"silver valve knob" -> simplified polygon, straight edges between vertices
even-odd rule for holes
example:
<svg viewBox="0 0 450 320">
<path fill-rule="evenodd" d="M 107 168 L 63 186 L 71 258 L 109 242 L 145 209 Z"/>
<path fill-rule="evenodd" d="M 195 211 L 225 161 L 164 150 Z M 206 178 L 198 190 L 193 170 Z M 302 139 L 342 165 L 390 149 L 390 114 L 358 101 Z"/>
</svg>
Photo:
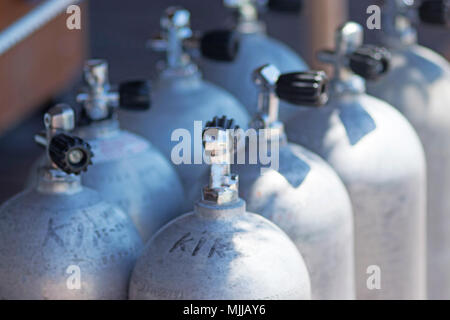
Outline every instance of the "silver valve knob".
<svg viewBox="0 0 450 320">
<path fill-rule="evenodd" d="M 104 60 L 96 59 L 86 61 L 84 68 L 84 78 L 85 86 L 82 93 L 78 94 L 77 101 L 83 105 L 83 114 L 88 122 L 93 121 L 98 121 L 110 118 L 114 112 L 113 109 L 118 107 L 129 110 L 147 110 L 150 106 L 150 85 L 148 81 L 134 81 L 121 83 L 117 92 L 113 91 L 109 82 L 108 69 L 108 63 Z"/>
<path fill-rule="evenodd" d="M 254 21 L 258 20 L 258 10 L 262 8 L 267 4 L 268 0 L 224 0 L 223 2 L 225 7 L 227 7 L 236 10 L 240 20 L 250 21 Z"/>
<path fill-rule="evenodd" d="M 354 22 L 347 22 L 337 29 L 335 36 L 336 50 L 324 50 L 319 52 L 318 57 L 321 61 L 334 65 L 334 79 L 343 80 L 352 76 L 352 72 L 366 79 L 373 80 L 377 78 L 388 71 L 390 55 L 386 49 L 380 47 L 370 46 L 363 46 L 363 30 L 362 26 Z"/>
<path fill-rule="evenodd" d="M 259 20 L 259 12 L 265 9 L 269 0 L 224 0 L 223 2 L 225 7 L 232 9 L 235 17 L 234 23 L 236 29 L 243 33 L 249 33 L 260 32 L 265 33 L 265 24 Z"/>
<path fill-rule="evenodd" d="M 67 133 L 75 128 L 75 115 L 73 109 L 69 106 L 65 104 L 59 104 L 49 110 L 44 116 L 44 121 L 46 132 L 35 135 L 35 141 L 40 145 L 46 148 L 48 157 L 53 167 L 55 167 L 69 174 L 79 174 L 83 171 L 86 171 L 88 166 L 93 163 L 91 160 L 93 156 L 90 145 L 80 138 Z"/>
<path fill-rule="evenodd" d="M 411 21 L 417 20 L 417 11 L 416 9 L 418 1 L 416 0 L 385 0 L 383 4 L 382 15 L 382 32 L 385 36 L 381 39 L 391 46 L 395 46 L 401 43 L 412 43 L 416 42 L 417 36 L 416 30 L 412 26 Z"/>
<path fill-rule="evenodd" d="M 189 56 L 184 52 L 183 41 L 192 37 L 193 33 L 190 27 L 190 12 L 187 10 L 177 6 L 173 6 L 166 9 L 165 12 L 160 21 L 160 25 L 162 30 L 159 35 L 150 40 L 149 45 L 154 51 L 166 53 L 167 63 L 169 68 L 174 68 L 186 66 L 190 61 Z"/>
<path fill-rule="evenodd" d="M 258 86 L 259 90 L 258 95 L 258 114 L 254 117 L 252 127 L 257 128 L 268 128 L 278 121 L 279 102 L 278 97 L 275 92 L 277 82 L 281 74 L 279 70 L 274 65 L 268 64 L 260 67 L 255 70 L 252 75 L 254 83 Z"/>
<path fill-rule="evenodd" d="M 224 116 L 221 118 L 216 117 L 211 121 L 207 122 L 202 137 L 205 154 L 211 165 L 210 178 L 209 185 L 203 189 L 202 199 L 220 205 L 234 202 L 238 200 L 238 176 L 231 173 L 230 167 L 234 153 L 236 132 L 239 127 L 235 125 L 233 119 L 228 119 Z"/>
</svg>

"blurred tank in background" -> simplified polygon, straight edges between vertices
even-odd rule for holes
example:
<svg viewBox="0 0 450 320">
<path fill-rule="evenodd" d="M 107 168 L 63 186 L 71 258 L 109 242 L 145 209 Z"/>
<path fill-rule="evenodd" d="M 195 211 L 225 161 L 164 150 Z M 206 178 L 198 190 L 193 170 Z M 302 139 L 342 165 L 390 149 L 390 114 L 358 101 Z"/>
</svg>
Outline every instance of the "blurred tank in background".
<svg viewBox="0 0 450 320">
<path fill-rule="evenodd" d="M 363 46 L 363 27 L 356 23 L 348 22 L 336 30 L 336 50 L 320 52 L 321 60 L 334 65 L 334 74 L 330 84 L 330 100 L 323 108 L 302 110 L 286 124 L 286 131 L 289 139 L 319 154 L 332 165 L 348 189 L 353 206 L 355 226 L 356 276 L 357 299 L 422 299 L 426 297 L 425 243 L 426 215 L 426 181 L 424 151 L 418 137 L 409 122 L 396 110 L 386 102 L 365 94 L 365 82 L 362 77 L 369 80 L 378 78 L 388 71 L 389 56 L 385 49 L 372 46 Z"/>
<path fill-rule="evenodd" d="M 237 41 L 232 32 L 213 32 L 197 37 L 193 34 L 190 25 L 190 12 L 180 7 L 168 7 L 161 19 L 161 34 L 151 40 L 151 45 L 153 49 L 164 52 L 167 61 L 163 65 L 157 80 L 153 82 L 152 98 L 153 102 L 153 108 L 138 118 L 121 114 L 121 119 L 125 128 L 138 133 L 150 140 L 165 156 L 175 167 L 181 179 L 186 191 L 191 189 L 192 184 L 209 168 L 203 161 L 203 154 L 201 146 L 201 131 L 205 121 L 217 114 L 232 117 L 246 126 L 249 120 L 249 116 L 241 104 L 230 94 L 224 90 L 202 79 L 201 72 L 191 58 L 192 51 L 206 55 L 211 58 L 228 61 L 234 59 L 238 46 Z"/>
<path fill-rule="evenodd" d="M 450 0 L 433 1 L 423 0 L 414 2 L 401 0 L 388 0 L 381 13 L 383 25 L 379 35 L 382 43 L 388 48 L 392 55 L 390 70 L 380 81 L 368 82 L 367 87 L 368 93 L 388 102 L 400 111 L 411 122 L 418 133 L 424 146 L 427 162 L 427 176 L 428 182 L 427 193 L 427 230 L 428 244 L 427 251 L 428 293 L 430 299 L 450 299 L 450 136 L 450 63 L 435 52 L 417 44 L 417 33 L 412 24 L 415 20 L 415 16 L 420 17 L 421 22 L 439 25 L 443 28 L 450 25 Z"/>
<path fill-rule="evenodd" d="M 201 66 L 206 78 L 226 89 L 238 98 L 251 114 L 257 110 L 256 102 L 257 92 L 251 78 L 252 72 L 261 65 L 269 63 L 274 65 L 282 72 L 305 70 L 307 66 L 297 53 L 281 42 L 269 36 L 266 32 L 266 24 L 258 18 L 258 12 L 267 5 L 267 1 L 249 0 L 224 0 L 224 6 L 234 9 L 235 20 L 232 29 L 240 34 L 240 49 L 235 60 L 228 64 L 218 61 L 212 61 L 207 58 L 202 59 Z M 269 9 L 282 11 L 284 15 L 297 15 L 300 7 L 300 1 L 286 1 L 295 5 L 291 7 L 282 5 L 284 1 L 268 1 Z M 287 120 L 297 109 L 283 101 L 280 105 L 280 117 L 282 121 Z"/>
</svg>

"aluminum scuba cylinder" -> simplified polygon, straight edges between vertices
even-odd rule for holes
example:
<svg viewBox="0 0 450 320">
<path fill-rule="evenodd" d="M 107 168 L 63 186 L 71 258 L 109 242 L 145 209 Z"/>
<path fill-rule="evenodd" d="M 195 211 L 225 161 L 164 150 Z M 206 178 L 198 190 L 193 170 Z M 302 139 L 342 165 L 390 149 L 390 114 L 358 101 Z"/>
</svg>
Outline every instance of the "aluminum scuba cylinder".
<svg viewBox="0 0 450 320">
<path fill-rule="evenodd" d="M 240 34 L 240 49 L 234 61 L 228 64 L 218 61 L 213 61 L 207 57 L 201 60 L 201 67 L 205 75 L 205 78 L 226 89 L 239 99 L 252 115 L 257 112 L 255 103 L 258 93 L 251 79 L 252 72 L 261 65 L 269 63 L 274 65 L 284 73 L 308 69 L 306 63 L 291 48 L 266 34 L 266 28 L 264 22 L 258 19 L 258 11 L 266 1 L 250 0 L 224 0 L 224 6 L 234 9 L 237 17 L 237 20 L 233 29 Z M 287 121 L 298 109 L 286 102 L 281 102 L 280 107 L 280 121 Z M 281 1 L 269 1 L 269 9 L 273 9 L 285 12 L 294 12 L 287 7 L 282 5 Z"/>
<path fill-rule="evenodd" d="M 385 49 L 371 46 L 363 46 L 363 29 L 358 23 L 348 22 L 336 31 L 336 50 L 321 52 L 320 57 L 323 61 L 333 63 L 335 67 L 334 75 L 330 83 L 330 98 L 327 105 L 318 109 L 304 109 L 286 125 L 288 138 L 321 155 L 335 169 L 348 189 L 353 207 L 355 227 L 356 277 L 357 299 L 420 299 L 425 297 L 425 231 L 426 181 L 424 153 L 419 138 L 407 120 L 390 105 L 365 93 L 364 80 L 358 74 L 367 79 L 373 79 L 385 73 L 388 68 L 388 55 Z"/>
<path fill-rule="evenodd" d="M 154 86 L 153 95 L 153 108 L 139 119 L 122 118 L 125 127 L 142 135 L 150 140 L 175 166 L 187 191 L 200 174 L 208 170 L 208 166 L 203 163 L 202 158 L 201 139 L 202 125 L 200 121 L 205 121 L 217 114 L 223 114 L 233 118 L 242 123 L 248 124 L 249 117 L 246 111 L 234 97 L 222 89 L 202 79 L 201 73 L 191 60 L 189 55 L 200 52 L 213 58 L 227 61 L 235 57 L 238 46 L 237 39 L 233 33 L 220 31 L 208 33 L 200 38 L 192 35 L 192 31 L 190 27 L 190 12 L 179 7 L 169 7 L 161 19 L 162 34 L 150 42 L 153 50 L 166 52 L 167 61 Z M 190 152 L 192 144 L 194 151 Z M 181 152 L 178 148 L 185 148 Z"/>
<path fill-rule="evenodd" d="M 3 204 L 0 209 L 0 299 L 126 299 L 129 279 L 136 258 L 143 245 L 135 226 L 130 219 L 122 210 L 104 201 L 97 192 L 81 185 L 79 175 L 91 162 L 92 152 L 89 144 L 80 138 L 64 133 L 74 128 L 74 112 L 68 105 L 58 105 L 48 111 L 43 119 L 47 129 L 45 134 L 36 135 L 36 141 L 46 147 L 47 162 L 39 169 L 39 177 L 36 185 L 18 194 Z"/>
<path fill-rule="evenodd" d="M 392 60 L 390 71 L 379 81 L 368 83 L 367 88 L 368 93 L 387 101 L 399 110 L 412 124 L 417 131 L 424 146 L 427 163 L 428 192 L 427 197 L 427 249 L 428 297 L 432 299 L 450 299 L 450 219 L 450 150 L 450 116 L 448 109 L 450 102 L 450 64 L 445 59 L 429 49 L 417 44 L 416 33 L 409 17 L 418 14 L 422 22 L 444 25 L 450 23 L 450 1 L 421 1 L 417 9 L 411 2 L 401 1 L 387 1 L 383 13 L 382 20 L 384 25 L 380 33 L 382 43 L 392 52 Z"/>
<path fill-rule="evenodd" d="M 117 92 L 112 90 L 108 78 L 108 63 L 103 60 L 95 59 L 86 61 L 84 68 L 85 87 L 77 97 L 78 102 L 82 104 L 82 110 L 76 131 L 77 135 L 89 142 L 97 159 L 92 167 L 82 178 L 83 184 L 100 192 L 105 199 L 117 205 L 131 217 L 144 241 L 148 240 L 158 229 L 181 213 L 185 201 L 184 192 L 179 178 L 176 172 L 157 148 L 142 137 L 120 128 L 117 113 L 119 107 L 126 110 L 143 111 L 150 107 L 150 88 L 148 82 L 140 81 L 133 81 L 120 84 Z"/>
<path fill-rule="evenodd" d="M 284 230 L 295 244 L 303 257 L 310 274 L 312 295 L 312 299 L 355 299 L 355 293 L 353 216 L 350 198 L 341 180 L 329 165 L 317 155 L 296 144 L 289 143 L 286 138 L 282 122 L 277 120 L 278 98 L 287 99 L 292 103 L 315 106 L 323 105 L 327 99 L 326 86 L 327 78 L 324 72 L 302 72 L 283 76 L 274 65 L 265 65 L 254 71 L 254 81 L 259 87 L 258 112 L 252 122 L 253 133 L 258 141 L 259 151 L 263 148 L 260 143 L 267 144 L 266 150 L 271 150 L 272 164 L 264 166 L 259 162 L 255 164 L 237 164 L 234 168 L 239 177 L 242 199 L 246 201 L 248 210 L 263 215 Z M 252 158 L 248 146 L 244 159 Z M 326 193 L 327 203 L 323 203 L 323 197 Z M 272 159 L 277 152 L 278 159 Z"/>
<path fill-rule="evenodd" d="M 210 184 L 203 189 L 202 199 L 196 205 L 194 211 L 181 216 L 165 226 L 150 240 L 136 265 L 131 278 L 129 295 L 131 299 L 223 299 L 227 300 L 240 299 L 310 299 L 310 281 L 304 261 L 295 246 L 277 226 L 259 215 L 247 212 L 245 208 L 245 201 L 238 197 L 238 177 L 230 172 L 230 164 L 234 146 L 233 138 L 235 129 L 233 121 L 224 117 L 207 123 L 203 136 L 205 152 L 211 164 Z"/>
</svg>

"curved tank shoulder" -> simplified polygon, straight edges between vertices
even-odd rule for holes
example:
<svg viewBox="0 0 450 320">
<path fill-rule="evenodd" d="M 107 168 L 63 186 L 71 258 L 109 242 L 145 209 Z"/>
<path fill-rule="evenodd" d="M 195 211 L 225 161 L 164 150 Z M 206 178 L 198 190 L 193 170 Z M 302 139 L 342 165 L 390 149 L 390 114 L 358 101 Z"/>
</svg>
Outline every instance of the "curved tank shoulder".
<svg viewBox="0 0 450 320">
<path fill-rule="evenodd" d="M 390 70 L 387 74 L 377 81 L 367 83 L 368 93 L 387 101 L 404 114 L 415 126 L 424 127 L 426 122 L 432 121 L 434 125 L 447 125 L 450 121 L 450 116 L 445 116 L 448 114 L 447 107 L 450 102 L 450 94 L 447 88 L 450 86 L 450 64 L 441 56 L 429 49 L 418 45 L 413 45 L 402 49 L 392 51 L 392 58 Z"/>
<path fill-rule="evenodd" d="M 0 271 L 0 297 L 8 299 L 126 299 L 128 278 L 142 244 L 137 232 L 127 215 L 120 210 L 101 200 L 97 192 L 84 188 L 73 194 L 44 194 L 33 189 L 29 189 L 19 194 L 0 207 Z M 77 286 L 78 290 L 73 290 L 72 286 Z M 74 280 L 78 274 L 80 280 Z"/>
<path fill-rule="evenodd" d="M 213 84 L 200 79 L 196 85 L 189 85 L 187 90 L 179 90 L 179 83 L 186 80 L 177 78 L 170 81 L 165 80 L 158 85 L 154 93 L 154 107 L 143 116 L 133 122 L 125 121 L 129 129 L 139 133 L 151 141 L 175 167 L 185 187 L 190 186 L 196 178 L 204 173 L 208 167 L 202 161 L 201 133 L 206 121 L 216 115 L 224 115 L 235 120 L 241 128 L 246 128 L 249 121 L 249 115 L 237 100 L 230 94 Z M 182 153 L 177 147 L 186 149 Z"/>
<path fill-rule="evenodd" d="M 87 139 L 92 148 L 94 155 L 92 168 L 81 176 L 83 185 L 99 191 L 105 199 L 117 205 L 131 217 L 144 241 L 148 240 L 158 229 L 181 213 L 185 200 L 184 190 L 176 171 L 158 149 L 142 137 L 125 130 L 115 130 L 101 134 L 93 134 L 89 128 L 81 128 L 77 134 Z M 45 162 L 46 156 L 42 155 L 34 164 L 27 185 L 34 185 L 37 179 L 37 168 Z"/>
<path fill-rule="evenodd" d="M 448 209 L 450 205 L 448 194 L 450 177 L 450 156 L 448 150 L 450 150 L 450 114 L 447 109 L 450 104 L 450 64 L 441 56 L 429 49 L 418 45 L 412 45 L 399 50 L 393 50 L 392 66 L 390 72 L 377 82 L 368 84 L 368 91 L 376 96 L 386 100 L 406 116 L 417 131 L 424 146 L 427 162 L 427 231 L 428 277 L 429 297 L 439 299 L 450 297 L 450 276 L 446 251 L 442 247 L 442 243 L 447 243 L 449 238 L 448 225 Z"/>
<path fill-rule="evenodd" d="M 279 153 L 279 169 L 270 169 L 261 174 L 261 165 L 234 165 L 235 171 L 239 177 L 242 197 L 247 201 L 247 206 L 250 211 L 259 213 L 280 226 L 292 238 L 295 233 L 306 233 L 313 228 L 335 225 L 336 222 L 345 223 L 352 221 L 352 211 L 349 197 L 341 180 L 329 165 L 317 155 L 298 145 L 289 143 L 285 147 L 281 147 Z M 293 224 L 281 226 L 279 222 L 292 219 L 301 221 L 302 229 Z M 327 197 L 327 202 L 334 204 L 324 209 L 321 199 L 325 193 Z M 331 230 L 326 228 L 320 231 L 324 235 Z"/>
<path fill-rule="evenodd" d="M 249 211 L 258 213 L 272 221 L 284 231 L 296 245 L 303 257 L 310 273 L 313 299 L 354 299 L 355 295 L 353 272 L 354 268 L 353 237 L 353 215 L 349 196 L 343 184 L 337 175 L 325 161 L 315 154 L 298 145 L 291 144 L 280 147 L 278 170 L 270 169 L 262 174 L 260 165 L 235 165 L 235 171 L 239 176 L 242 198 L 246 200 Z"/>
<path fill-rule="evenodd" d="M 356 179 L 363 179 L 367 178 L 377 180 L 385 178 L 379 172 L 384 172 L 385 176 L 394 177 L 406 176 L 411 172 L 424 172 L 425 164 L 422 145 L 416 133 L 408 121 L 395 109 L 386 102 L 366 94 L 349 94 L 332 101 L 323 108 L 316 110 L 301 110 L 287 125 L 287 134 L 290 140 L 306 146 L 332 163 L 341 176 L 346 172 Z M 348 163 L 359 163 L 357 167 L 349 166 Z M 391 157 L 383 157 L 388 153 Z M 408 161 L 413 158 L 416 161 Z"/>
<path fill-rule="evenodd" d="M 130 299 L 305 299 L 309 298 L 310 285 L 307 276 L 307 271 L 302 258 L 293 244 L 278 227 L 258 215 L 246 212 L 209 208 L 201 210 L 197 206 L 195 211 L 182 216 L 167 225 L 155 235 L 147 245 L 135 268 L 130 285 Z"/>
<path fill-rule="evenodd" d="M 256 102 L 257 90 L 252 80 L 251 75 L 254 70 L 262 65 L 269 63 L 275 65 L 282 73 L 297 71 L 306 70 L 308 65 L 291 49 L 285 44 L 262 33 L 253 33 L 251 34 L 241 34 L 240 49 L 235 60 L 231 63 L 218 62 L 206 59 L 202 59 L 200 66 L 207 79 L 224 88 L 236 96 L 252 115 L 256 110 Z M 298 109 L 282 101 L 280 111 L 280 119 L 284 121 Z"/>
</svg>

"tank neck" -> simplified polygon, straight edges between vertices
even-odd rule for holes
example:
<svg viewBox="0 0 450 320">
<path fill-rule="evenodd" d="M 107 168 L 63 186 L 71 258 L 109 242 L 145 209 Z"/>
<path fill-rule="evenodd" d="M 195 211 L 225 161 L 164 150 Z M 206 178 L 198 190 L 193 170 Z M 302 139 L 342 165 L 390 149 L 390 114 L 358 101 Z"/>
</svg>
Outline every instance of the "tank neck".
<svg viewBox="0 0 450 320">
<path fill-rule="evenodd" d="M 252 1 L 245 0 L 243 1 L 239 1 L 236 3 L 231 3 L 227 5 L 234 9 L 234 29 L 241 34 L 266 34 L 266 26 L 264 22 L 259 19 L 259 15 L 258 8 L 257 4 Z"/>
<path fill-rule="evenodd" d="M 38 192 L 48 194 L 72 194 L 80 192 L 82 189 L 81 181 L 80 177 L 72 174 L 67 174 L 58 169 L 52 167 L 51 165 L 47 164 L 47 165 L 38 169 L 38 179 L 37 188 Z"/>
<path fill-rule="evenodd" d="M 359 76 L 354 74 L 349 70 L 340 70 L 340 74 L 334 76 L 330 82 L 329 88 L 329 92 L 330 100 L 336 97 L 349 94 L 357 95 L 360 94 L 365 94 L 366 90 L 365 80 Z"/>
<path fill-rule="evenodd" d="M 257 34 L 262 35 L 266 35 L 267 31 L 266 24 L 262 21 L 256 20 L 258 21 L 238 21 L 234 28 L 235 31 L 242 35 L 253 35 Z"/>
<path fill-rule="evenodd" d="M 117 134 L 120 130 L 120 124 L 117 115 L 113 114 L 111 118 L 106 120 L 96 121 L 84 126 L 81 126 L 76 129 L 77 134 L 82 138 L 89 140 L 91 140 L 102 137 L 105 137 Z"/>
<path fill-rule="evenodd" d="M 164 64 L 160 64 L 159 79 L 161 81 L 172 81 L 180 79 L 183 80 L 187 79 L 192 80 L 198 80 L 202 79 L 202 75 L 198 67 L 195 63 L 189 63 L 187 65 L 175 68 L 170 67 L 166 67 Z"/>
<path fill-rule="evenodd" d="M 246 211 L 246 205 L 245 201 L 239 198 L 234 201 L 229 203 L 219 205 L 215 203 L 202 200 L 197 202 L 194 208 L 195 213 L 207 218 L 222 217 L 229 217 L 235 215 L 243 215 Z"/>
<path fill-rule="evenodd" d="M 411 22 L 411 20 L 415 11 L 412 5 L 408 4 L 403 0 L 386 0 L 384 6 L 381 19 L 382 23 L 381 36 L 381 41 L 384 46 L 393 49 L 399 49 L 413 45 L 417 43 L 417 32 Z"/>
</svg>

